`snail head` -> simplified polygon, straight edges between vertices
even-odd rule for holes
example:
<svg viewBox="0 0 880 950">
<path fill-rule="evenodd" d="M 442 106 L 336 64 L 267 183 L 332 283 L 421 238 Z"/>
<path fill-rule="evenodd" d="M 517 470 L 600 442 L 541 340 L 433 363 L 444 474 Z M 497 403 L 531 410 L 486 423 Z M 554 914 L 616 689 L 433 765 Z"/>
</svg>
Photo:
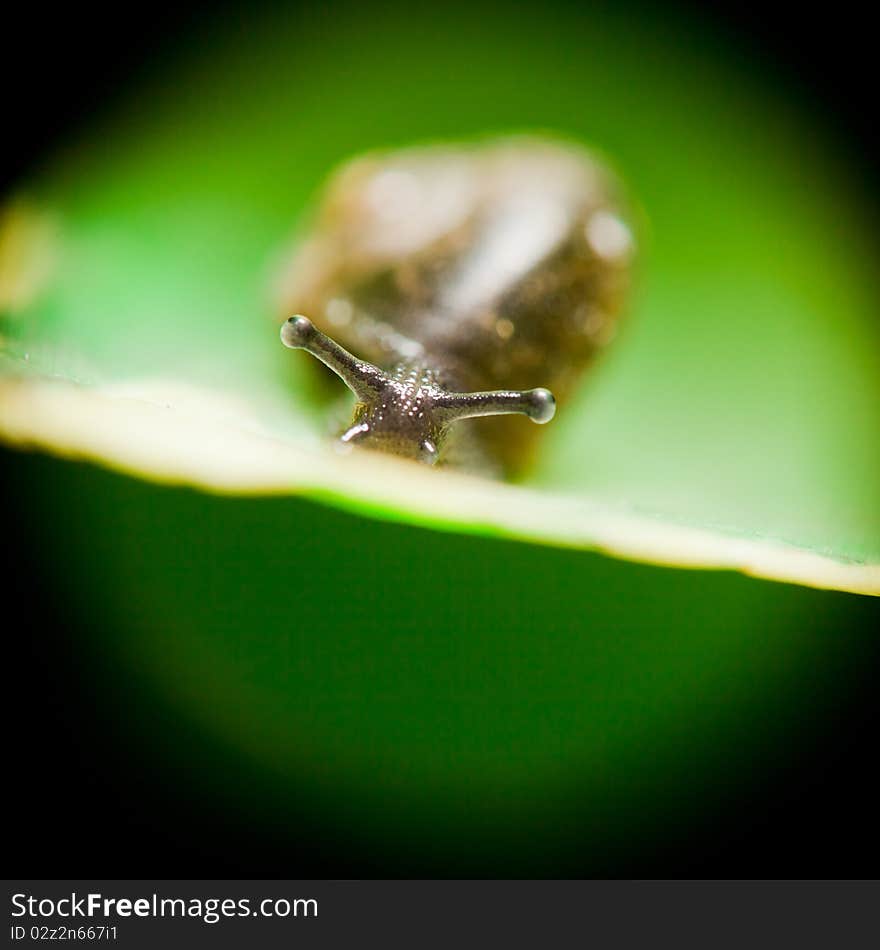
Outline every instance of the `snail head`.
<svg viewBox="0 0 880 950">
<path fill-rule="evenodd" d="M 387 372 L 368 362 L 360 360 L 318 329 L 305 316 L 296 315 L 287 320 L 281 328 L 281 339 L 286 347 L 306 350 L 335 372 L 355 395 L 357 402 L 351 424 L 340 438 L 343 444 L 372 448 L 431 464 L 439 461 L 449 429 L 461 419 L 508 414 L 522 414 L 538 424 L 549 422 L 555 413 L 555 399 L 548 389 L 540 388 L 518 391 L 496 391 L 465 393 L 448 391 L 438 383 L 436 373 L 422 360 L 403 362 Z"/>
</svg>

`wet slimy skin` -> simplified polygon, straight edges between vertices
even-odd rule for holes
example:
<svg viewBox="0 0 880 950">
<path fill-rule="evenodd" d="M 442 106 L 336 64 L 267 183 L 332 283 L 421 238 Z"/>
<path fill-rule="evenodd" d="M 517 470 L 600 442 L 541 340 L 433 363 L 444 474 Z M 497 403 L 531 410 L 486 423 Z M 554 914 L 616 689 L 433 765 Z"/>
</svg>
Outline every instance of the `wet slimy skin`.
<svg viewBox="0 0 880 950">
<path fill-rule="evenodd" d="M 536 423 L 548 423 L 599 351 L 612 339 L 629 283 L 634 246 L 616 181 L 590 154 L 575 146 L 532 138 L 502 140 L 473 147 L 427 147 L 361 157 L 344 166 L 330 181 L 313 230 L 284 269 L 279 305 L 291 316 L 280 330 L 284 345 L 309 351 L 342 378 L 358 399 L 351 422 L 341 435 L 342 444 L 369 447 L 432 464 L 451 464 L 508 476 L 523 470 L 535 449 L 535 429 L 512 417 L 473 422 L 477 417 L 524 415 Z"/>
</svg>

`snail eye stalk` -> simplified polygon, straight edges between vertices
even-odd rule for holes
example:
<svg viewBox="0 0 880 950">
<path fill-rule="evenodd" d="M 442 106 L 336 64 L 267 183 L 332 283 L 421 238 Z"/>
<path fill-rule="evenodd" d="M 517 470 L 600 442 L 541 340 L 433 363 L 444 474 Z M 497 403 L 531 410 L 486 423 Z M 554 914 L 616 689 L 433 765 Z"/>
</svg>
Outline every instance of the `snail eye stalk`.
<svg viewBox="0 0 880 950">
<path fill-rule="evenodd" d="M 289 319 L 281 329 L 281 341 L 290 348 L 306 350 L 335 372 L 354 393 L 359 403 L 353 423 L 341 437 L 343 444 L 381 444 L 389 451 L 434 465 L 439 459 L 443 440 L 450 427 L 460 420 L 485 416 L 522 414 L 539 424 L 550 422 L 555 412 L 555 399 L 548 389 L 540 388 L 522 391 L 450 392 L 436 385 L 436 375 L 427 362 L 403 380 L 398 372 L 388 373 L 368 362 L 360 360 L 318 329 L 305 317 L 297 315 Z"/>
<path fill-rule="evenodd" d="M 387 375 L 370 363 L 358 359 L 328 336 L 319 331 L 309 319 L 299 314 L 287 320 L 281 328 L 281 339 L 284 345 L 293 349 L 302 349 L 314 356 L 339 376 L 361 402 L 367 403 L 375 399 L 382 391 L 387 383 Z"/>
<path fill-rule="evenodd" d="M 546 387 L 520 391 L 494 391 L 467 393 L 445 393 L 436 400 L 437 419 L 447 424 L 463 419 L 508 414 L 522 414 L 539 424 L 546 424 L 555 416 L 556 402 L 552 393 Z"/>
</svg>

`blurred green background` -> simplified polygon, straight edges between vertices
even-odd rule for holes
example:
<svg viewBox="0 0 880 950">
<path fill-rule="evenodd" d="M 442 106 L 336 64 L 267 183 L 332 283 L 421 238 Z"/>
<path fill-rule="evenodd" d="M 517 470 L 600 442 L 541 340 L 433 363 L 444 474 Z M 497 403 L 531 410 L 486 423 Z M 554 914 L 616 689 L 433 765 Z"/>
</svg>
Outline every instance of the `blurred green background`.
<svg viewBox="0 0 880 950">
<path fill-rule="evenodd" d="M 808 751 L 861 689 L 875 652 L 876 600 L 753 580 L 729 573 L 680 571 L 626 563 L 595 555 L 443 533 L 363 519 L 297 499 L 235 499 L 155 486 L 90 467 L 24 456 L 13 466 L 29 539 L 43 554 L 48 593 L 61 606 L 64 626 L 49 637 L 77 636 L 68 647 L 91 714 L 122 744 L 125 772 L 145 777 L 112 776 L 127 792 L 123 802 L 106 803 L 139 829 L 151 827 L 168 852 L 197 873 L 323 873 L 525 876 L 639 873 L 659 848 L 689 849 L 701 833 L 748 795 Z M 191 830 L 177 827 L 144 789 L 154 784 L 212 823 L 192 854 Z M 78 771 L 58 775 L 59 795 L 110 766 L 85 742 Z M 303 848 L 317 843 L 317 857 L 304 861 Z"/>
<path fill-rule="evenodd" d="M 210 385 L 276 409 L 269 423 L 281 436 L 311 440 L 324 430 L 324 409 L 315 403 L 310 364 L 279 347 L 271 291 L 273 276 L 330 169 L 365 149 L 523 129 L 548 130 L 590 143 L 619 169 L 635 200 L 642 248 L 638 284 L 630 318 L 575 400 L 548 429 L 533 484 L 692 524 L 787 542 L 844 559 L 880 563 L 880 340 L 877 227 L 863 181 L 808 102 L 800 104 L 711 25 L 660 6 L 496 4 L 482 3 L 421 12 L 396 4 L 348 4 L 227 13 L 180 40 L 176 49 L 95 118 L 31 180 L 29 193 L 59 217 L 59 273 L 47 292 L 2 327 L 33 368 L 90 382 L 148 376 Z"/>
<path fill-rule="evenodd" d="M 651 855 L 695 839 L 819 740 L 874 658 L 875 601 L 713 573 L 666 570 L 580 553 L 374 522 L 295 498 L 238 499 L 152 485 L 87 466 L 6 453 L 14 500 L 45 584 L 72 634 L 70 674 L 90 712 L 132 757 L 125 792 L 144 829 L 159 823 L 135 789 L 144 772 L 186 811 L 208 813 L 215 834 L 203 852 L 229 873 L 300 873 L 333 866 L 386 874 L 541 875 L 637 873 Z M 633 323 L 553 438 L 535 480 L 549 490 L 577 488 L 703 523 L 738 526 L 856 557 L 878 556 L 880 425 L 874 246 L 860 180 L 813 117 L 712 26 L 646 6 L 481 3 L 446 7 L 443 15 L 401 6 L 340 4 L 272 13 L 266 22 L 226 8 L 223 22 L 182 38 L 174 52 L 40 172 L 39 198 L 60 209 L 73 252 L 59 290 L 8 330 L 56 372 L 97 380 L 162 370 L 243 391 L 288 381 L 289 359 L 261 323 L 272 250 L 290 234 L 329 166 L 366 148 L 516 129 L 551 129 L 596 143 L 620 169 L 644 209 L 645 258 Z M 101 767 L 85 753 L 60 786 L 70 788 Z M 180 829 L 155 828 L 161 843 L 187 834 Z M 309 395 L 294 379 L 293 398 Z"/>
</svg>

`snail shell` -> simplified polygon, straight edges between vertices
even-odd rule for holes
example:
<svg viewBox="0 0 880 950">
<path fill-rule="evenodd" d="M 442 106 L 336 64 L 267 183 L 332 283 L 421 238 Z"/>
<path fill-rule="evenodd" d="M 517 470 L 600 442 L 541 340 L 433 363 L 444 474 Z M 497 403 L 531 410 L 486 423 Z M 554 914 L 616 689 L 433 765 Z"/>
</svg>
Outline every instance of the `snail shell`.
<svg viewBox="0 0 880 950">
<path fill-rule="evenodd" d="M 590 153 L 574 145 L 536 138 L 509 138 L 471 146 L 432 146 L 365 155 L 347 163 L 329 180 L 312 229 L 283 268 L 279 300 L 283 313 L 307 313 L 319 331 L 399 379 L 421 379 L 421 371 L 430 372 L 430 385 L 461 392 L 549 387 L 563 405 L 594 356 L 612 339 L 629 283 L 635 246 L 617 181 Z M 494 468 L 509 476 L 522 470 L 533 453 L 537 429 L 507 415 L 436 429 L 443 441 L 440 459 Z M 466 443 L 469 450 L 455 453 L 455 441 Z"/>
</svg>

